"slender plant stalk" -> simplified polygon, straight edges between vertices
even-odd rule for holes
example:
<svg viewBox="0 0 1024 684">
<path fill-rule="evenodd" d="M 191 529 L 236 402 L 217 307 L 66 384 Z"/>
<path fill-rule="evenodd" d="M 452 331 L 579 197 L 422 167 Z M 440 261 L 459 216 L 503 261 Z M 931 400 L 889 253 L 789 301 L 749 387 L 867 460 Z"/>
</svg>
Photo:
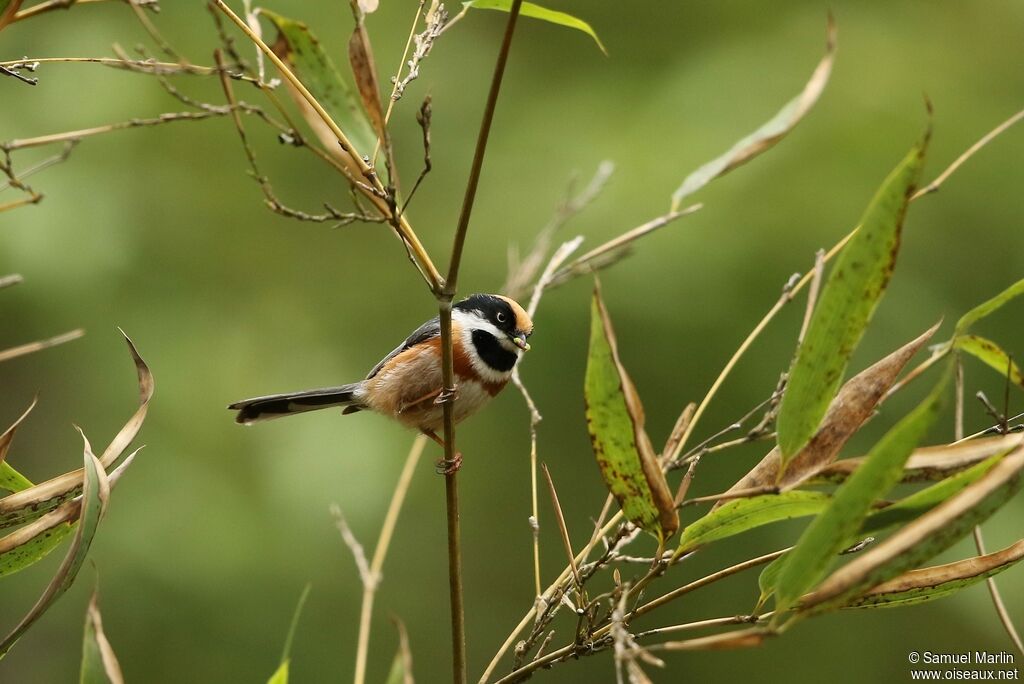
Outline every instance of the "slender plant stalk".
<svg viewBox="0 0 1024 684">
<path fill-rule="evenodd" d="M 458 277 L 464 246 L 490 131 L 514 31 L 523 0 L 513 0 L 505 32 L 496 63 L 484 111 L 463 203 L 455 234 L 448 274 L 438 296 L 440 329 L 442 352 L 442 387 L 445 452 L 445 462 L 453 466 L 461 459 L 455 448 L 455 430 L 452 399 L 456 391 L 453 363 L 452 338 L 452 303 L 457 290 Z M 467 681 L 467 670 L 462 578 L 462 556 L 459 526 L 459 501 L 457 468 L 450 468 L 445 477 L 449 567 L 449 575 L 453 652 L 453 682 L 463 684 Z"/>
<path fill-rule="evenodd" d="M 369 568 L 370 582 L 364 583 L 356 657 L 354 683 L 361 684 L 365 682 L 372 612 L 376 590 L 380 580 L 383 564 L 386 557 L 395 526 L 417 464 L 426 444 L 426 436 L 420 435 L 413 442 L 391 500 Z"/>
</svg>

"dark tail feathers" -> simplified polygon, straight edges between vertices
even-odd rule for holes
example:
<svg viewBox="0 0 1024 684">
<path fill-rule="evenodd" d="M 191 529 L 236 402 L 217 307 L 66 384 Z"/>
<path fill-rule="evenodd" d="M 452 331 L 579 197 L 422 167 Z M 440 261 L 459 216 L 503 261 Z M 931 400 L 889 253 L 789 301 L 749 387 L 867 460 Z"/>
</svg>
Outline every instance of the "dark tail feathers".
<svg viewBox="0 0 1024 684">
<path fill-rule="evenodd" d="M 355 397 L 361 382 L 337 387 L 325 388 L 285 394 L 271 395 L 243 400 L 229 405 L 229 409 L 238 411 L 236 422 L 246 424 L 268 420 L 292 414 L 317 410 L 339 406 L 346 406 L 345 414 L 365 408 Z"/>
</svg>

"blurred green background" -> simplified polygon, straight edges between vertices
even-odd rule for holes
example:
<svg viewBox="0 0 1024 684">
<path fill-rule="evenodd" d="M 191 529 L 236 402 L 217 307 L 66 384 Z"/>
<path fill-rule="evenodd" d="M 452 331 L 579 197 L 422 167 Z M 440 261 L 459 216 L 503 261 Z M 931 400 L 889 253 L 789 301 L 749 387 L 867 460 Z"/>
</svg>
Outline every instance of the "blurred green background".
<svg viewBox="0 0 1024 684">
<path fill-rule="evenodd" d="M 242 430 L 223 406 L 241 397 L 356 380 L 435 308 L 390 231 L 378 225 L 328 226 L 295 223 L 265 210 L 230 121 L 223 118 L 113 134 L 83 141 L 68 162 L 30 179 L 46 196 L 40 205 L 0 214 L 0 273 L 20 272 L 27 282 L 0 294 L 0 348 L 84 326 L 86 338 L 1 366 L 0 420 L 10 423 L 38 391 L 41 403 L 19 434 L 9 460 L 34 480 L 78 466 L 82 449 L 73 422 L 102 446 L 135 408 L 135 376 L 115 325 L 130 333 L 156 375 L 156 396 L 140 439 L 148 445 L 116 491 L 87 568 L 72 591 L 0 662 L 0 682 L 65 682 L 77 679 L 82 619 L 93 575 L 100 574 L 104 624 L 130 682 L 263 682 L 274 669 L 295 601 L 307 580 L 314 586 L 294 643 L 292 671 L 295 682 L 343 681 L 351 676 L 360 593 L 357 572 L 327 510 L 340 503 L 358 537 L 371 549 L 412 435 L 377 416 L 318 413 Z M 663 212 L 683 176 L 765 121 L 802 87 L 823 51 L 826 11 L 836 14 L 840 47 L 832 80 L 816 108 L 779 147 L 700 192 L 705 209 L 650 237 L 602 278 L 624 359 L 645 401 L 650 435 L 660 445 L 685 402 L 699 400 L 731 353 L 777 297 L 783 283 L 854 225 L 875 188 L 926 125 L 922 92 L 935 103 L 934 136 L 927 179 L 1024 103 L 1023 7 L 1018 3 L 788 2 L 774 4 L 551 1 L 591 22 L 609 49 L 605 58 L 584 34 L 525 19 L 520 25 L 494 127 L 460 282 L 464 291 L 494 291 L 505 279 L 508 245 L 527 246 L 561 199 L 571 173 L 586 179 L 604 158 L 618 164 L 607 190 L 563 235 L 585 234 L 590 247 Z M 1013 129 L 971 161 L 936 194 L 911 209 L 896 277 L 850 369 L 859 369 L 945 316 L 945 333 L 961 313 L 1024 275 L 1023 129 Z M 1010 650 L 983 585 L 949 599 L 903 610 L 845 613 L 815 620 L 753 651 L 672 655 L 658 681 L 749 678 L 847 682 L 908 680 L 908 651 Z M 532 601 L 528 414 L 512 389 L 460 431 L 470 679 L 478 674 Z M 407 183 L 419 170 L 421 151 L 414 113 L 424 93 L 433 95 L 433 169 L 409 213 L 438 264 L 445 264 L 504 16 L 481 10 L 441 38 L 396 112 L 397 155 Z M 533 349 L 521 370 L 543 414 L 539 456 L 550 465 L 576 546 L 585 541 L 605 495 L 587 438 L 581 396 L 591 285 L 584 279 L 548 294 L 537 317 Z M 407 622 L 419 681 L 447 681 L 449 644 L 443 483 L 430 466 L 438 451 L 431 445 L 415 477 L 384 572 L 371 641 L 371 681 L 382 681 L 397 641 L 391 614 Z M 86 65 L 46 65 L 35 88 L 0 79 L 0 139 L 38 135 L 182 109 L 149 77 Z M 111 1 L 10 26 L 0 37 L 3 58 L 107 54 L 148 40 L 127 6 Z M 699 440 L 727 425 L 769 394 L 789 361 L 803 306 L 798 302 L 780 316 L 736 370 L 694 436 Z M 273 132 L 250 121 L 249 132 L 282 200 L 314 212 L 324 200 L 344 206 L 347 196 L 338 178 L 306 155 L 276 144 Z M 744 613 L 756 599 L 756 573 L 741 575 L 642 620 L 643 627 Z M 799 527 L 783 525 L 717 544 L 661 580 L 662 589 L 790 542 Z M 166 0 L 155 22 L 176 47 L 196 63 L 210 63 L 216 35 L 203 2 Z M 347 4 L 304 1 L 269 6 L 309 23 L 341 64 L 352 22 Z M 385 0 L 368 22 L 382 71 L 396 66 L 416 2 Z M 32 605 L 62 553 L 0 584 L 4 630 Z M 704 461 L 695 493 L 721 492 L 767 449 L 756 445 Z M 1023 304 L 1017 301 L 978 329 L 1021 357 Z M 537 681 L 613 681 L 611 659 L 607 655 L 561 666 Z M 845 453 L 858 454 L 926 390 L 926 381 L 889 405 Z M 985 526 L 991 549 L 1022 537 L 1020 496 Z M 541 512 L 543 577 L 560 572 L 564 556 L 545 497 Z M 1024 572 L 1017 567 L 999 578 L 1011 615 L 1024 619 Z M 968 361 L 966 388 L 1003 396 L 997 375 Z M 202 100 L 223 102 L 215 79 L 177 78 L 175 84 Z M 969 431 L 990 423 L 973 400 L 966 409 Z M 943 559 L 969 556 L 974 546 L 963 541 Z M 931 440 L 952 438 L 948 419 Z M 20 168 L 43 155 L 18 154 Z"/>
</svg>

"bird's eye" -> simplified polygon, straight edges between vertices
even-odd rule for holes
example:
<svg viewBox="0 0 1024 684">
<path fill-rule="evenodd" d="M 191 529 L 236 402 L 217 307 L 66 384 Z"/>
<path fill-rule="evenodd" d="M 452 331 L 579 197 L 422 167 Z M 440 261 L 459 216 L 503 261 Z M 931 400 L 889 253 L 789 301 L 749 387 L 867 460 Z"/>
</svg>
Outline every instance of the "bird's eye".
<svg viewBox="0 0 1024 684">
<path fill-rule="evenodd" d="M 506 322 L 507 318 L 506 314 L 499 312 L 496 316 L 496 320 L 500 323 L 502 323 Z"/>
</svg>

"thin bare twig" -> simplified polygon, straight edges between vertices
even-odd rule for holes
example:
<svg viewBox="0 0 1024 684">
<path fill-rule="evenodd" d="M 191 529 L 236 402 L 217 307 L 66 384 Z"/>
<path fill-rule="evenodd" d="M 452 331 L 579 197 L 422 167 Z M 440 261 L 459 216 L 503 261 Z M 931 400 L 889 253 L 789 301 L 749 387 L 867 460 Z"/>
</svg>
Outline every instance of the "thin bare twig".
<svg viewBox="0 0 1024 684">
<path fill-rule="evenodd" d="M 0 362 L 7 361 L 28 354 L 59 345 L 82 337 L 86 332 L 81 329 L 76 329 L 71 331 L 46 339 L 10 348 L 0 351 Z"/>
<path fill-rule="evenodd" d="M 407 457 L 387 511 L 368 571 L 373 582 L 364 583 L 355 668 L 355 684 L 363 684 L 365 680 L 368 655 L 371 617 L 376 590 L 380 580 L 383 566 L 404 500 L 409 488 L 417 464 L 426 444 L 426 437 L 420 434 L 414 441 Z M 400 626 L 400 636 L 404 637 L 404 626 Z"/>
</svg>

